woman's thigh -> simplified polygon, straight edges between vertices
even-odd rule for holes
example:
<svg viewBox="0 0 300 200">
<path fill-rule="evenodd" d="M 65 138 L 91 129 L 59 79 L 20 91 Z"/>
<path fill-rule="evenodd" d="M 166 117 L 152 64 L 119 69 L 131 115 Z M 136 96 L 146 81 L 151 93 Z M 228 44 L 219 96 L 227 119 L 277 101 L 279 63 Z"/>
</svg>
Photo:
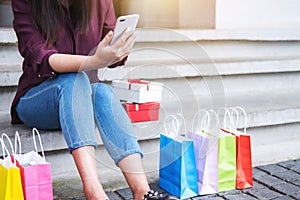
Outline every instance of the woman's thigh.
<svg viewBox="0 0 300 200">
<path fill-rule="evenodd" d="M 27 126 L 34 127 L 41 129 L 57 129 L 61 128 L 71 152 L 75 148 L 89 144 L 96 145 L 94 135 L 95 132 L 94 117 L 91 86 L 85 73 L 68 73 L 66 74 L 60 74 L 57 78 L 48 80 L 29 90 L 20 100 L 16 108 L 17 111 L 20 118 Z"/>
</svg>

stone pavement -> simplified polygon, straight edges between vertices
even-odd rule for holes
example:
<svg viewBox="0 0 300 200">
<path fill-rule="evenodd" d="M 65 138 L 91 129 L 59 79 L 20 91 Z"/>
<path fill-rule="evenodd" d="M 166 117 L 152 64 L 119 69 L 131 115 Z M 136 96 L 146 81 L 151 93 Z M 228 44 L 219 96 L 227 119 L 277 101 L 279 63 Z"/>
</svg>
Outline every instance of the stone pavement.
<svg viewBox="0 0 300 200">
<path fill-rule="evenodd" d="M 300 159 L 298 160 L 293 160 L 281 162 L 280 163 L 261 166 L 254 167 L 253 170 L 254 187 L 248 189 L 240 190 L 235 190 L 224 192 L 217 193 L 217 194 L 201 196 L 190 198 L 190 200 L 208 200 L 253 200 L 257 199 L 264 200 L 291 200 L 300 199 Z M 131 200 L 132 196 L 129 188 L 125 188 L 114 191 L 108 193 L 110 200 Z M 165 193 L 166 192 L 159 188 L 157 184 L 151 184 L 151 188 Z M 85 200 L 84 196 L 83 198 L 74 198 L 71 200 Z"/>
</svg>

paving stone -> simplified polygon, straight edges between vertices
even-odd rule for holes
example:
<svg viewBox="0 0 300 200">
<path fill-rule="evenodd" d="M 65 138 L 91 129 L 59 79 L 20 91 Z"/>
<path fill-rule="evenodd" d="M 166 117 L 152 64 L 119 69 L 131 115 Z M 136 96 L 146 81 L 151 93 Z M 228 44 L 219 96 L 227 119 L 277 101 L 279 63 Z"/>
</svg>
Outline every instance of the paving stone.
<svg viewBox="0 0 300 200">
<path fill-rule="evenodd" d="M 259 189 L 255 189 L 253 188 L 252 190 L 248 190 L 247 193 L 247 194 L 251 194 L 250 195 L 262 200 L 272 199 L 283 196 L 283 195 L 277 192 L 271 190 L 267 188 Z"/>
<path fill-rule="evenodd" d="M 281 173 L 277 173 L 275 176 L 285 181 L 292 183 L 296 181 L 300 181 L 300 174 L 296 172 L 292 171 L 288 170 L 290 171 L 286 171 Z"/>
<path fill-rule="evenodd" d="M 280 179 L 270 175 L 262 177 L 261 177 L 258 179 L 256 180 L 263 184 L 268 186 L 272 186 L 277 185 L 283 183 L 284 183 L 284 181 Z"/>
<path fill-rule="evenodd" d="M 279 197 L 271 200 L 294 200 L 294 198 L 287 196 L 283 196 L 281 197 Z"/>
<path fill-rule="evenodd" d="M 123 200 L 117 193 L 113 192 L 106 192 L 106 193 L 110 200 Z"/>
<path fill-rule="evenodd" d="M 252 169 L 253 177 L 254 178 L 260 178 L 264 176 L 268 175 L 268 173 L 259 169 L 255 167 L 255 168 Z"/>
<path fill-rule="evenodd" d="M 229 191 L 219 192 L 218 195 L 224 197 L 230 195 L 238 195 L 243 193 L 242 190 L 231 190 Z"/>
<path fill-rule="evenodd" d="M 234 190 L 223 192 L 218 193 L 210 195 L 203 195 L 187 199 L 190 200 L 245 200 L 253 200 L 257 199 L 266 200 L 281 200 L 300 199 L 300 173 L 298 173 L 300 169 L 300 158 L 299 160 L 287 161 L 272 165 L 261 166 L 253 168 L 253 175 L 254 179 L 253 183 L 253 187 L 242 190 Z M 133 198 L 131 192 L 129 188 L 125 188 L 110 192 L 106 192 L 111 200 L 132 200 Z M 157 183 L 152 183 L 154 184 L 150 184 L 150 188 L 161 193 L 167 193 L 166 191 L 159 187 Z M 69 198 L 72 200 L 87 200 L 83 197 L 81 198 Z M 63 200 L 58 198 L 57 198 L 57 200 Z"/>
<path fill-rule="evenodd" d="M 255 181 L 253 183 L 253 187 L 244 189 L 242 191 L 243 193 L 247 193 L 249 191 L 253 191 L 254 190 L 255 191 L 261 189 L 265 189 L 267 188 L 263 185 Z"/>
<path fill-rule="evenodd" d="M 159 187 L 160 186 L 156 183 L 153 183 L 149 185 L 151 189 L 160 193 L 168 193 L 166 191 Z"/>
<path fill-rule="evenodd" d="M 110 200 L 123 200 L 120 196 L 113 192 L 106 192 L 106 193 Z M 80 197 L 82 198 L 72 198 L 72 200 L 86 200 L 86 198 L 84 197 Z"/>
<path fill-rule="evenodd" d="M 295 166 L 290 169 L 300 174 L 300 166 Z"/>
<path fill-rule="evenodd" d="M 279 165 L 286 168 L 290 169 L 296 165 L 298 163 L 294 160 L 289 160 L 287 161 L 279 162 L 278 165 Z"/>
<path fill-rule="evenodd" d="M 219 196 L 213 195 L 209 195 L 207 196 L 199 196 L 191 198 L 193 200 L 207 200 L 205 199 L 209 200 L 207 199 L 212 200 L 223 200 L 225 199 Z"/>
<path fill-rule="evenodd" d="M 119 189 L 115 191 L 116 193 L 126 200 L 134 199 L 133 198 L 130 188 L 129 190 L 129 188 L 125 188 L 123 189 Z"/>
<path fill-rule="evenodd" d="M 293 185 L 290 183 L 284 183 L 282 184 L 281 184 L 273 186 L 274 189 L 284 194 L 288 195 L 296 193 L 300 191 L 300 187 Z"/>
<path fill-rule="evenodd" d="M 196 197 L 193 197 L 190 199 L 195 200 L 201 200 L 199 199 L 203 200 L 206 199 L 204 200 L 214 198 L 219 198 L 221 197 L 216 194 L 210 194 L 208 195 L 200 195 Z"/>
<path fill-rule="evenodd" d="M 225 199 L 228 200 L 254 200 L 258 199 L 247 194 L 240 194 L 238 195 L 231 195 L 225 196 Z"/>
<path fill-rule="evenodd" d="M 258 166 L 257 168 L 267 172 L 272 175 L 283 172 L 287 171 L 288 169 L 285 168 L 275 164 L 269 164 L 271 165 Z"/>
<path fill-rule="evenodd" d="M 294 181 L 293 184 L 299 186 L 300 186 L 300 180 L 296 180 L 298 181 Z"/>
<path fill-rule="evenodd" d="M 300 199 L 300 191 L 298 192 L 290 195 L 290 196 L 296 199 Z"/>
</svg>

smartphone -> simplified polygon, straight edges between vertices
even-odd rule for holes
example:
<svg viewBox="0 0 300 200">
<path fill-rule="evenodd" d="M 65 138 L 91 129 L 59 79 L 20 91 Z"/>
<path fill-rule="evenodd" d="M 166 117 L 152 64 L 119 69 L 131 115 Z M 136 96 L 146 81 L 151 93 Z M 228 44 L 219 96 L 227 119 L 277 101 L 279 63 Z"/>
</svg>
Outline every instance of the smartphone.
<svg viewBox="0 0 300 200">
<path fill-rule="evenodd" d="M 139 14 L 130 14 L 132 15 L 127 15 L 118 17 L 116 23 L 114 30 L 114 34 L 112 39 L 110 43 L 110 45 L 113 45 L 118 39 L 126 29 L 127 28 L 129 27 L 130 29 L 130 33 L 133 34 L 136 28 L 139 18 Z"/>
</svg>

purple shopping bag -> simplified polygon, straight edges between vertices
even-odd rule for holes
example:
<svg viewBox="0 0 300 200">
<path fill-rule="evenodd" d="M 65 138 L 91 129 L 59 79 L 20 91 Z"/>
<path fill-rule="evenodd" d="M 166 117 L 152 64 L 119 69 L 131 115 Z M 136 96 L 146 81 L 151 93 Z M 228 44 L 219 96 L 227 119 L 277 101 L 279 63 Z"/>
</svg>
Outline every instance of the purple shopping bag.
<svg viewBox="0 0 300 200">
<path fill-rule="evenodd" d="M 197 175 L 198 190 L 200 195 L 218 193 L 218 137 L 210 133 L 210 119 L 208 111 L 204 111 L 205 115 L 202 117 L 202 121 L 201 126 L 195 127 L 193 132 L 187 132 L 187 138 L 192 139 L 194 143 L 194 150 L 196 163 Z M 200 113 L 197 113 L 194 118 L 193 126 L 194 128 L 196 120 Z"/>
<path fill-rule="evenodd" d="M 188 133 L 188 138 L 192 139 L 194 143 L 194 148 L 196 164 L 197 176 L 197 180 L 199 193 L 200 195 L 217 193 L 218 191 L 218 138 L 213 137 L 209 137 L 193 133 L 189 132 L 191 133 Z"/>
</svg>

